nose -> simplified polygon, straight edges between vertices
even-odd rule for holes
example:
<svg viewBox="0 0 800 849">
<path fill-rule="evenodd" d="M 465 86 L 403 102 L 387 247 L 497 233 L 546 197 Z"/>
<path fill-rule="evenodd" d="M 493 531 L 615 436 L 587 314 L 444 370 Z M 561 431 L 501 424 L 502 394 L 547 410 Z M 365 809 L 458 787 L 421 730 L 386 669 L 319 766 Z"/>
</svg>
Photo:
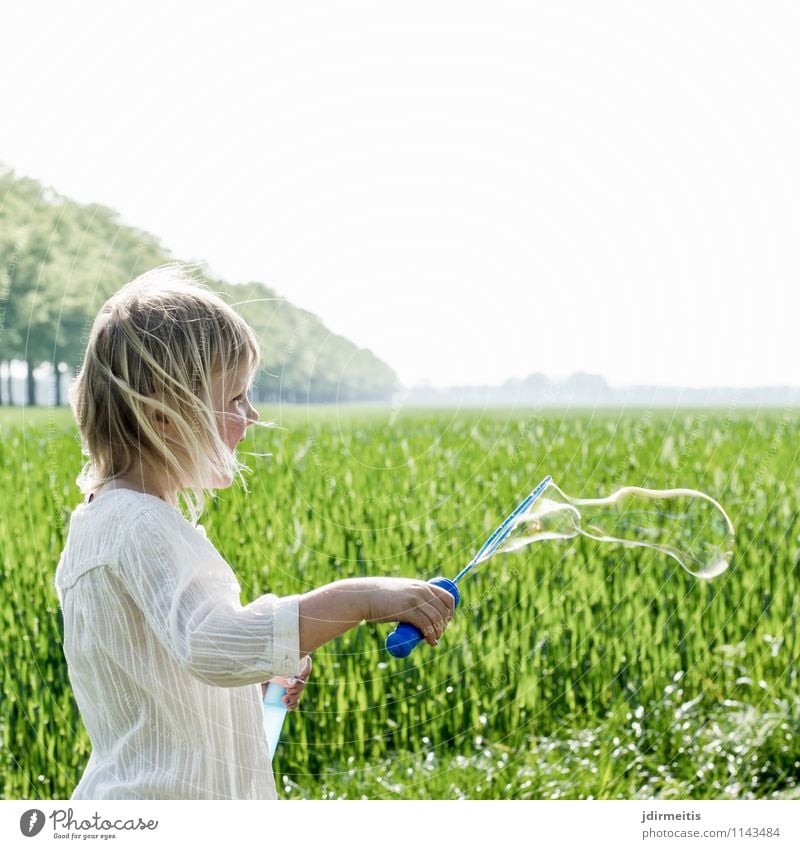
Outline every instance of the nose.
<svg viewBox="0 0 800 849">
<path fill-rule="evenodd" d="M 248 399 L 248 412 L 247 417 L 250 422 L 255 422 L 259 421 L 260 417 L 258 411 Z"/>
</svg>

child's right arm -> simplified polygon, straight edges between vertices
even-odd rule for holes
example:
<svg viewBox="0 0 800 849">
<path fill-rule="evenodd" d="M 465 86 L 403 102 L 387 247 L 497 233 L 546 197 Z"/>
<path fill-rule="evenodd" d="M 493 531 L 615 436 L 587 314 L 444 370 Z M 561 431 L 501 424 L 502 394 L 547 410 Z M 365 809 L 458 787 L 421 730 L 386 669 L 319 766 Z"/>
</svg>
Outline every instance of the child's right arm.
<svg viewBox="0 0 800 849">
<path fill-rule="evenodd" d="M 311 591 L 299 597 L 299 645 L 301 655 L 309 654 L 318 647 L 344 633 L 364 620 L 372 622 L 406 622 L 420 629 L 429 645 L 436 645 L 453 614 L 454 597 L 442 587 L 418 580 L 395 578 L 355 578 L 341 580 Z"/>
<path fill-rule="evenodd" d="M 365 620 L 376 622 L 406 621 L 418 628 L 430 644 L 435 644 L 452 614 L 455 600 L 445 589 L 422 581 L 396 578 L 358 578 L 341 580 L 301 595 L 285 596 L 264 595 L 242 607 L 239 587 L 229 566 L 210 561 L 198 568 L 196 532 L 179 526 L 174 534 L 146 507 L 130 518 L 120 540 L 120 562 L 107 567 L 121 584 L 116 593 L 121 604 L 130 600 L 143 614 L 151 630 L 184 671 L 212 686 L 232 687 L 265 681 L 275 675 L 296 675 L 300 658 Z"/>
</svg>

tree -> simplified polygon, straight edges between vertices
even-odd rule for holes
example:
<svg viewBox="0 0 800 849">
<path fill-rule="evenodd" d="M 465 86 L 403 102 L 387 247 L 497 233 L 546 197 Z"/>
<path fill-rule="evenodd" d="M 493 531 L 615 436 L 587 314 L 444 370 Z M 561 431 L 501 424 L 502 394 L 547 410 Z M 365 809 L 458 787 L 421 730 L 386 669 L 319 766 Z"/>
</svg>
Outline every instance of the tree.
<svg viewBox="0 0 800 849">
<path fill-rule="evenodd" d="M 124 224 L 114 210 L 95 204 L 79 205 L 30 179 L 15 177 L 14 172 L 0 168 L 0 252 L 3 258 L 3 276 L 0 280 L 0 360 L 24 359 L 28 364 L 27 403 L 35 401 L 33 371 L 41 362 L 50 362 L 56 384 L 55 401 L 60 404 L 59 363 L 76 370 L 82 360 L 91 323 L 104 302 L 124 284 L 145 271 L 174 259 L 154 236 Z M 298 309 L 261 282 L 235 285 L 214 278 L 200 265 L 197 275 L 235 307 L 253 327 L 262 344 L 264 369 L 256 387 L 265 400 L 345 401 L 390 398 L 396 378 L 393 371 L 372 354 L 329 332 L 314 314 Z"/>
</svg>

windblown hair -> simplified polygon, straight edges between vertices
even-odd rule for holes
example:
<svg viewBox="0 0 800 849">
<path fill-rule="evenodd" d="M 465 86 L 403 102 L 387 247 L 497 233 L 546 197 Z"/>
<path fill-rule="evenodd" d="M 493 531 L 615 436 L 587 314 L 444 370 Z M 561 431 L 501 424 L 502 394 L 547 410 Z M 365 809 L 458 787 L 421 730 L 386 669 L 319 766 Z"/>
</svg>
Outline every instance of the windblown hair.
<svg viewBox="0 0 800 849">
<path fill-rule="evenodd" d="M 251 379 L 261 363 L 260 345 L 252 329 L 222 298 L 189 276 L 183 265 L 172 263 L 151 270 L 121 288 L 105 303 L 94 322 L 80 373 L 70 389 L 69 398 L 80 432 L 83 454 L 89 458 L 75 482 L 84 494 L 131 470 L 135 464 L 167 474 L 183 498 L 191 522 L 196 523 L 203 510 L 215 476 L 238 477 L 244 468 L 219 435 L 210 389 L 212 376 L 228 379 L 247 363 Z M 165 416 L 178 433 L 174 440 L 166 436 L 161 425 Z"/>
</svg>

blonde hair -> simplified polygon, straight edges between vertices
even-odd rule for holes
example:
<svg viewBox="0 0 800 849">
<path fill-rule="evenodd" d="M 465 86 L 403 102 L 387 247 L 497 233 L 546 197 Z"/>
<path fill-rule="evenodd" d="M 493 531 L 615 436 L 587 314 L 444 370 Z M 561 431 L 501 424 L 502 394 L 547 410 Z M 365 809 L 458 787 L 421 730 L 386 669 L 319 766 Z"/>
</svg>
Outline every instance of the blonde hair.
<svg viewBox="0 0 800 849">
<path fill-rule="evenodd" d="M 187 267 L 175 262 L 151 270 L 121 288 L 105 303 L 94 321 L 81 370 L 68 395 L 80 432 L 83 454 L 89 458 L 75 481 L 83 494 L 129 471 L 137 462 L 148 468 L 160 468 L 177 484 L 190 520 L 195 525 L 204 508 L 214 474 L 242 478 L 243 466 L 219 435 L 209 386 L 213 376 L 237 373 L 246 361 L 251 379 L 261 363 L 261 349 L 253 330 L 222 298 L 189 276 Z M 180 444 L 168 441 L 153 414 L 161 413 L 173 426 Z"/>
</svg>

